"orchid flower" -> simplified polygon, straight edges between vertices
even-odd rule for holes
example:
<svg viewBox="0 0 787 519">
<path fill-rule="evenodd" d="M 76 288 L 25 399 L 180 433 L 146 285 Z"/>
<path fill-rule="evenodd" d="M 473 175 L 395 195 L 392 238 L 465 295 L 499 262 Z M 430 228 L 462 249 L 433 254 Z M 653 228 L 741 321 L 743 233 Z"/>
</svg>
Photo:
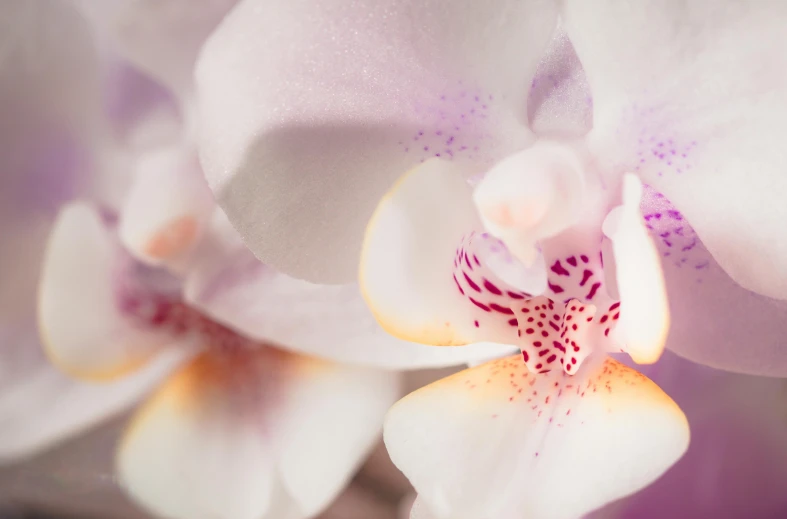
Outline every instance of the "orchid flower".
<svg viewBox="0 0 787 519">
<path fill-rule="evenodd" d="M 100 387 L 69 378 L 47 363 L 36 329 L 36 290 L 46 238 L 60 206 L 76 197 L 90 194 L 109 203 L 116 184 L 122 182 L 122 174 L 99 179 L 93 173 L 104 157 L 93 151 L 107 144 L 103 131 L 109 126 L 120 131 L 129 122 L 122 117 L 112 117 L 111 125 L 101 114 L 102 84 L 99 72 L 99 58 L 92 43 L 88 25 L 68 3 L 34 0 L 6 1 L 0 8 L 0 110 L 3 114 L 0 132 L 0 284 L 3 288 L 0 297 L 0 459 L 3 463 L 24 458 L 51 446 L 130 406 L 165 374 L 169 366 L 155 363 L 130 378 Z M 115 169 L 124 170 L 116 161 Z"/>
<path fill-rule="evenodd" d="M 48 357 L 64 372 L 83 382 L 72 381 L 44 364 L 34 329 L 21 330 L 26 340 L 11 343 L 47 375 L 39 395 L 25 373 L 13 374 L 17 359 L 3 354 L 3 383 L 14 383 L 2 393 L 3 449 L 18 457 L 44 445 L 39 436 L 46 434 L 47 445 L 133 403 L 175 365 L 180 366 L 139 412 L 118 453 L 118 470 L 129 493 L 150 510 L 169 517 L 307 517 L 318 513 L 337 495 L 379 432 L 383 414 L 397 396 L 397 374 L 378 369 L 460 364 L 471 358 L 491 356 L 489 347 L 441 351 L 395 340 L 381 331 L 361 298 L 357 285 L 320 287 L 281 276 L 257 261 L 216 211 L 197 162 L 188 117 L 174 125 L 170 103 L 146 100 L 145 116 L 134 111 L 134 101 L 122 97 L 111 101 L 109 112 L 130 121 L 117 132 L 95 131 L 80 149 L 92 160 L 88 185 L 48 206 L 45 225 L 36 230 L 36 248 L 41 248 L 61 203 L 77 197 L 83 201 L 66 205 L 51 233 L 40 277 L 37 258 L 22 251 L 9 259 L 13 276 L 29 261 L 32 278 L 21 294 L 32 297 L 39 283 L 38 320 Z M 17 224 L 37 209 L 11 197 L 20 209 L 3 229 L 4 235 L 25 236 Z M 57 7 L 75 19 L 74 42 L 90 39 L 90 30 L 73 9 Z M 22 167 L 13 171 L 11 195 L 21 193 L 32 173 Z M 105 151 L 102 137 L 119 137 L 125 148 Z M 85 67 L 87 79 L 106 73 L 95 59 Z M 130 72 L 123 66 L 109 72 L 111 81 L 125 82 Z M 80 47 L 68 50 L 70 60 L 86 59 Z M 76 121 L 88 113 L 68 100 Z M 313 358 L 285 351 L 284 347 L 313 353 Z M 138 82 L 120 88 L 136 96 Z M 324 359 L 337 359 L 356 364 L 343 367 Z M 96 91 L 85 89 L 85 96 L 101 101 Z M 58 10 L 46 15 L 65 23 Z M 106 131 L 103 113 L 96 124 Z M 44 429 L 47 418 L 59 423 Z M 42 417 L 43 406 L 56 408 Z M 46 87 L 56 75 L 42 78 Z M 42 116 L 49 116 L 48 105 L 42 106 Z M 55 97 L 45 89 L 48 104 Z M 48 187 L 36 180 L 35 189 Z"/>
<path fill-rule="evenodd" d="M 288 352 L 242 335 L 192 308 L 182 297 L 181 281 L 163 270 L 149 267 L 132 258 L 119 243 L 117 225 L 87 205 L 79 203 L 68 206 L 60 215 L 50 239 L 41 280 L 39 318 L 50 358 L 64 371 L 85 380 L 101 381 L 120 377 L 163 355 L 184 359 L 181 366 L 136 413 L 119 447 L 117 466 L 123 487 L 140 503 L 163 517 L 213 517 L 244 518 L 313 516 L 327 506 L 338 493 L 377 436 L 385 412 L 398 395 L 398 377 L 394 372 L 340 365 Z M 323 346 L 330 352 L 331 341 L 314 318 L 308 325 L 322 329 Z"/>
<path fill-rule="evenodd" d="M 773 375 L 787 374 L 787 352 L 779 342 L 787 283 L 787 249 L 778 225 L 784 215 L 785 177 L 777 170 L 786 161 L 778 142 L 785 132 L 784 69 L 779 43 L 786 12 L 782 5 L 705 2 L 631 5 L 624 1 L 426 2 L 327 4 L 306 0 L 281 3 L 244 0 L 227 17 L 203 49 L 197 68 L 197 101 L 203 129 L 201 155 L 206 176 L 231 221 L 260 260 L 293 275 L 323 282 L 345 282 L 359 270 L 362 292 L 382 327 L 399 338 L 436 345 L 459 345 L 485 341 L 518 346 L 522 354 L 484 364 L 413 393 L 388 414 L 385 437 L 392 458 L 412 482 L 429 512 L 439 518 L 576 517 L 650 484 L 684 453 L 688 442 L 687 421 L 674 402 L 644 376 L 604 355 L 624 351 L 638 362 L 655 363 L 666 345 L 690 359 L 737 371 Z M 590 92 L 567 106 L 592 107 L 590 132 L 542 131 L 528 121 L 528 94 L 559 17 L 585 75 Z M 759 175 L 742 185 L 752 163 Z"/>
</svg>

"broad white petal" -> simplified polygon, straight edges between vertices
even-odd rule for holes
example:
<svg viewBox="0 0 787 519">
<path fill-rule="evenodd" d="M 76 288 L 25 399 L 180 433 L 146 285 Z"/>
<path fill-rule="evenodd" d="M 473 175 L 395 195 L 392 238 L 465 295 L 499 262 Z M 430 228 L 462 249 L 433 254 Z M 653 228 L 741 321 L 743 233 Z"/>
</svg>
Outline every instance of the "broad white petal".
<svg viewBox="0 0 787 519">
<path fill-rule="evenodd" d="M 528 104 L 528 115 L 533 132 L 540 137 L 561 138 L 575 138 L 585 134 L 592 128 L 592 98 L 586 75 L 569 39 L 561 27 L 559 27 L 535 73 L 529 95 Z"/>
<path fill-rule="evenodd" d="M 70 2 L 54 2 L 46 0 L 8 0 L 0 8 L 0 46 L 2 53 L 0 64 L 0 105 L 4 114 L 0 126 L 3 168 L 17 161 L 31 160 L 27 154 L 33 151 L 31 138 L 57 135 L 62 138 L 84 139 L 95 127 L 100 106 L 98 57 L 92 41 L 89 25 Z M 39 141 L 38 154 L 43 151 Z"/>
<path fill-rule="evenodd" d="M 556 22 L 556 6 L 550 1 L 408 0 L 391 4 L 372 1 L 336 4 L 306 0 L 271 2 L 245 0 L 234 9 L 206 45 L 197 68 L 198 101 L 203 132 L 201 154 L 208 179 L 220 203 L 258 258 L 283 272 L 314 281 L 347 282 L 354 276 L 364 226 L 379 199 L 398 176 L 423 160 L 435 156 L 465 158 L 488 163 L 513 146 L 520 147 L 528 140 L 525 101 L 530 80 Z"/>
<path fill-rule="evenodd" d="M 344 367 L 266 347 L 204 353 L 169 380 L 139 413 L 127 432 L 118 456 L 118 470 L 129 494 L 150 510 L 166 517 L 190 519 L 210 518 L 233 519 L 280 518 L 273 509 L 297 507 L 300 517 L 317 514 L 337 496 L 378 437 L 385 411 L 398 396 L 397 375 Z"/>
<path fill-rule="evenodd" d="M 12 327 L 4 325 L 0 330 L 0 339 L 3 349 L 0 359 L 0 462 L 13 461 L 28 457 L 80 433 L 89 427 L 131 406 L 170 370 L 181 359 L 173 357 L 162 357 L 138 373 L 114 383 L 101 385 L 75 381 L 52 366 L 45 357 L 35 332 L 35 323 L 31 321 Z"/>
<path fill-rule="evenodd" d="M 725 271 L 742 286 L 773 298 L 787 299 L 787 244 L 782 227 L 787 215 L 783 195 L 787 190 L 787 154 L 782 144 L 787 138 L 787 56 L 783 49 L 787 4 L 780 2 L 740 2 L 728 0 L 641 2 L 634 5 L 623 0 L 584 1 L 568 0 L 563 11 L 566 30 L 585 69 L 593 94 L 594 128 L 589 137 L 591 149 L 596 153 L 600 167 L 612 174 L 636 170 L 646 182 L 668 197 L 691 223 L 703 243 Z"/>
<path fill-rule="evenodd" d="M 328 506 L 345 486 L 379 439 L 385 414 L 391 406 L 401 395 L 397 373 L 335 365 L 315 361 L 303 368 L 292 383 L 282 416 L 276 418 L 282 422 L 282 447 L 279 460 L 279 469 L 284 486 L 297 503 L 304 516 L 314 516 Z"/>
<path fill-rule="evenodd" d="M 117 467 L 122 483 L 133 498 L 156 514 L 175 519 L 258 519 L 271 507 L 275 466 L 275 447 L 272 443 L 272 420 L 277 411 L 282 388 L 280 382 L 289 376 L 276 351 L 264 349 L 220 355 L 202 354 L 178 372 L 139 410 L 123 440 L 118 454 Z"/>
<path fill-rule="evenodd" d="M 84 204 L 72 204 L 62 211 L 52 232 L 44 260 L 40 283 L 38 317 L 41 336 L 50 360 L 64 371 L 76 377 L 94 380 L 106 380 L 125 374 L 138 368 L 174 339 L 170 332 L 136 323 L 124 311 L 124 305 L 133 303 L 123 298 L 119 288 L 123 282 L 124 270 L 129 262 L 96 211 Z"/>
<path fill-rule="evenodd" d="M 212 195 L 204 180 L 195 150 L 188 146 L 174 146 L 144 154 L 138 159 L 133 183 L 122 212 L 118 231 L 122 242 L 130 252 L 143 261 L 153 265 L 168 264 L 183 259 L 199 239 L 205 225 L 211 217 L 214 207 Z"/>
<path fill-rule="evenodd" d="M 391 409 L 385 423 L 385 441 L 394 463 L 407 475 L 431 512 L 438 518 L 465 519 L 484 517 L 542 517 L 574 519 L 606 503 L 632 493 L 654 481 L 686 452 L 689 436 L 686 419 L 675 403 L 647 378 L 611 359 L 584 366 L 578 375 L 568 376 L 554 370 L 548 375 L 529 374 L 520 355 L 494 361 L 457 374 L 410 394 Z"/>
<path fill-rule="evenodd" d="M 396 369 L 412 369 L 463 364 L 472 360 L 493 358 L 510 352 L 510 348 L 489 344 L 449 348 L 437 348 L 397 340 L 381 330 L 362 298 L 357 283 L 335 286 L 317 285 L 281 274 L 259 262 L 244 245 L 221 212 L 217 212 L 203 243 L 193 255 L 195 259 L 185 283 L 184 294 L 189 303 L 212 317 L 251 337 L 273 343 L 287 349 L 339 362 Z"/>
<path fill-rule="evenodd" d="M 193 88 L 193 68 L 202 44 L 238 0 L 209 0 L 197 3 L 187 0 L 166 0 L 153 2 L 142 0 L 78 0 L 79 6 L 95 25 L 109 37 L 125 57 L 179 94 L 188 94 Z"/>
<path fill-rule="evenodd" d="M 787 333 L 787 302 L 752 293 L 734 282 L 714 259 L 684 214 L 675 207 L 668 198 L 651 187 L 646 187 L 641 205 L 645 223 L 655 243 L 661 259 L 671 312 L 671 325 L 667 339 L 667 348 L 691 360 L 716 368 L 752 374 L 785 377 L 787 373 L 787 349 L 784 344 L 784 338 Z"/>
</svg>

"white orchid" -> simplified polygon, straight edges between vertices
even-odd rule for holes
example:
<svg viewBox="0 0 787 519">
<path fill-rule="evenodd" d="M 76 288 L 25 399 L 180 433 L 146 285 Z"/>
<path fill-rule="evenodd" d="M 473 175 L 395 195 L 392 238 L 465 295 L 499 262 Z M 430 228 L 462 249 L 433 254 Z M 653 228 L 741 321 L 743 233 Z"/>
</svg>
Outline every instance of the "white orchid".
<svg viewBox="0 0 787 519">
<path fill-rule="evenodd" d="M 787 351 L 780 342 L 787 289 L 787 248 L 782 229 L 787 158 L 779 144 L 787 132 L 787 83 L 781 33 L 787 9 L 778 3 L 680 2 L 631 4 L 623 1 L 431 1 L 326 3 L 298 0 L 284 3 L 244 0 L 232 11 L 206 45 L 197 68 L 197 99 L 203 132 L 200 150 L 206 176 L 233 225 L 260 259 L 288 273 L 314 281 L 347 282 L 360 270 L 361 289 L 380 324 L 396 337 L 438 346 L 485 342 L 518 346 L 523 353 L 476 367 L 411 394 L 395 406 L 386 420 L 386 442 L 393 459 L 415 486 L 428 513 L 443 519 L 534 516 L 574 518 L 651 483 L 681 456 L 688 444 L 688 428 L 682 412 L 653 382 L 605 355 L 625 350 L 636 362 L 655 363 L 665 346 L 693 360 L 736 371 L 779 376 L 787 374 Z M 559 19 L 584 71 L 589 92 L 556 89 L 533 111 L 527 96 L 547 78 L 534 75 Z"/>
<path fill-rule="evenodd" d="M 99 70 L 99 58 L 92 45 L 89 26 L 67 3 L 38 0 L 6 1 L 0 8 L 0 110 L 3 114 L 0 131 L 0 287 L 0 460 L 5 462 L 23 458 L 48 447 L 131 405 L 165 373 L 167 366 L 156 364 L 128 379 L 101 387 L 71 379 L 47 363 L 36 329 L 36 289 L 47 235 L 61 205 L 76 196 L 90 195 L 108 201 L 124 174 L 101 179 L 92 173 L 106 158 L 108 128 L 122 131 L 130 121 L 119 116 L 109 126 L 100 113 L 103 99 Z M 117 170 L 125 170 L 125 164 L 115 162 Z"/>
<path fill-rule="evenodd" d="M 11 80 L 4 82 L 3 106 L 19 109 L 24 139 L 12 140 L 13 132 L 3 132 L 11 189 L 4 210 L 4 275 L 29 277 L 3 301 L 2 387 L 0 444 L 4 458 L 22 458 L 128 406 L 177 365 L 177 369 L 137 413 L 118 454 L 118 470 L 125 489 L 146 508 L 165 517 L 314 517 L 338 494 L 379 434 L 384 412 L 399 395 L 397 369 L 459 364 L 489 354 L 488 348 L 458 348 L 447 352 L 398 341 L 380 330 L 354 284 L 321 287 L 281 275 L 255 260 L 215 207 L 195 156 L 194 119 L 189 114 L 188 87 L 159 78 L 171 90 L 139 77 L 109 51 L 100 61 L 92 44 L 92 28 L 65 2 L 26 1 L 0 8 L 5 26 L 20 28 L 18 44 L 34 39 L 34 52 L 9 45 Z M 77 142 L 88 163 L 73 167 L 87 178 L 43 208 L 33 203 L 50 194 L 64 161 L 31 169 L 31 149 L 50 149 L 40 133 L 53 127 Z M 84 382 L 71 381 L 46 364 L 34 327 L 37 283 L 39 325 L 47 356 L 64 372 Z M 68 79 L 60 88 L 70 95 L 59 105 L 50 85 Z M 140 99 L 139 81 L 155 92 L 151 99 Z M 18 297 L 24 297 L 23 320 L 13 311 Z M 109 113 L 101 108 L 105 94 L 110 94 Z M 43 72 L 28 79 L 27 66 Z M 41 270 L 41 254 L 50 232 Z M 50 59 L 59 67 L 44 68 Z M 138 18 L 144 26 L 154 19 Z"/>
</svg>

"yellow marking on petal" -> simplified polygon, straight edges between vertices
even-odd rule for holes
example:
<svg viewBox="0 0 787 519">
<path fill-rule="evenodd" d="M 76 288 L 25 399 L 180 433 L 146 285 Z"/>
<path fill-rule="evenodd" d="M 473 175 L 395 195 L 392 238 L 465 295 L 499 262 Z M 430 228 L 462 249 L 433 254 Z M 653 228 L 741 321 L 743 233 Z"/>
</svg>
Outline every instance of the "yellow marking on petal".
<svg viewBox="0 0 787 519">
<path fill-rule="evenodd" d="M 621 405 L 626 406 L 654 405 L 668 409 L 682 420 L 688 430 L 688 423 L 681 409 L 662 389 L 643 374 L 609 357 L 581 368 L 576 375 L 568 375 L 558 368 L 547 374 L 529 372 L 520 354 L 495 360 L 464 370 L 419 389 L 403 398 L 400 402 L 418 398 L 435 390 L 442 390 L 451 393 L 464 393 L 467 403 L 481 406 L 493 403 L 505 403 L 522 404 L 530 397 L 535 402 L 543 402 L 548 395 L 553 405 L 562 396 L 568 398 L 574 396 L 595 400 L 596 405 L 608 405 L 612 409 L 619 409 Z"/>
<path fill-rule="evenodd" d="M 394 315 L 384 315 L 377 306 L 375 300 L 369 294 L 367 274 L 365 266 L 370 263 L 368 259 L 371 238 L 375 233 L 382 215 L 392 203 L 396 194 L 417 171 L 423 164 L 409 170 L 396 181 L 392 187 L 380 200 L 366 227 L 360 255 L 359 274 L 358 278 L 360 291 L 374 317 L 382 329 L 393 336 L 406 341 L 433 346 L 463 346 L 475 341 L 468 338 L 459 337 L 457 332 L 450 322 L 445 322 L 441 325 L 426 325 L 419 329 L 397 323 Z"/>
<path fill-rule="evenodd" d="M 128 375 L 142 368 L 149 362 L 151 355 L 146 355 L 131 359 L 127 359 L 124 363 L 98 370 L 91 370 L 71 365 L 55 353 L 55 349 L 48 333 L 39 324 L 39 335 L 44 353 L 50 363 L 59 370 L 64 373 L 73 378 L 87 382 L 100 383 L 107 383 L 115 381 Z"/>
<path fill-rule="evenodd" d="M 153 258 L 162 260 L 176 256 L 182 253 L 194 243 L 197 235 L 199 226 L 197 220 L 188 214 L 171 221 L 163 226 L 145 245 L 143 251 L 145 254 Z"/>
</svg>

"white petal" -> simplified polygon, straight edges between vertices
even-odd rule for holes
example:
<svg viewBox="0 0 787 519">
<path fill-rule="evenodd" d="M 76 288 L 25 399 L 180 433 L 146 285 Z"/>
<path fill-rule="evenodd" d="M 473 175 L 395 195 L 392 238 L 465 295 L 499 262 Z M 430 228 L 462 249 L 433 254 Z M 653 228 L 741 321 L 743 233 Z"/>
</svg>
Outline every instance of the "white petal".
<svg viewBox="0 0 787 519">
<path fill-rule="evenodd" d="M 646 182 L 668 197 L 685 216 L 721 267 L 744 287 L 774 298 L 787 298 L 787 244 L 781 224 L 787 217 L 783 196 L 787 189 L 785 141 L 787 134 L 787 57 L 783 50 L 783 28 L 787 7 L 784 2 L 682 1 L 631 3 L 618 0 L 591 2 L 571 0 L 564 4 L 564 19 L 567 32 L 586 71 L 593 94 L 594 128 L 588 139 L 602 169 L 612 174 L 636 170 Z"/>
<path fill-rule="evenodd" d="M 121 250 L 95 211 L 86 205 L 72 204 L 62 211 L 52 232 L 44 261 L 40 284 L 38 316 L 40 331 L 48 356 L 62 370 L 76 377 L 97 380 L 110 379 L 137 369 L 166 345 L 174 341 L 169 332 L 136 324 L 124 314 L 117 288 L 123 277 L 124 258 Z"/>
<path fill-rule="evenodd" d="M 177 519 L 237 519 L 278 518 L 293 512 L 290 502 L 296 506 L 302 517 L 318 513 L 337 496 L 378 437 L 385 411 L 398 395 L 397 375 L 343 367 L 265 347 L 254 349 L 207 353 L 200 356 L 169 380 L 138 414 L 125 436 L 118 457 L 118 468 L 123 482 L 133 498 L 155 513 Z M 273 507 L 290 510 L 275 513 Z"/>
<path fill-rule="evenodd" d="M 562 138 L 575 138 L 587 133 L 592 128 L 592 100 L 587 78 L 570 41 L 561 27 L 557 31 L 536 71 L 528 99 L 528 113 L 532 129 L 539 137 Z"/>
<path fill-rule="evenodd" d="M 79 6 L 98 28 L 107 34 L 125 57 L 180 94 L 189 92 L 192 88 L 192 79 L 194 64 L 204 41 L 238 0 L 209 0 L 196 4 L 188 0 L 166 0 L 153 2 L 142 0 L 109 0 L 97 2 L 92 0 L 78 0 Z"/>
<path fill-rule="evenodd" d="M 495 159 L 502 151 L 527 140 L 525 96 L 539 58 L 554 28 L 556 7 L 548 1 L 409 0 L 393 4 L 365 1 L 339 5 L 307 0 L 272 2 L 245 0 L 231 13 L 206 46 L 197 69 L 198 99 L 204 130 L 201 153 L 207 176 L 223 208 L 258 258 L 283 272 L 314 281 L 349 282 L 355 273 L 363 228 L 378 199 L 396 178 L 422 160 L 433 156 L 466 157 L 483 162 Z"/>
<path fill-rule="evenodd" d="M 49 364 L 38 343 L 34 322 L 27 322 L 28 328 L 19 327 L 15 329 L 6 327 L 0 328 L 0 338 L 3 348 L 0 358 L 0 462 L 11 461 L 30 456 L 50 447 L 125 409 L 134 403 L 168 372 L 179 359 L 162 357 L 138 373 L 115 383 L 97 385 L 73 380 Z"/>
<path fill-rule="evenodd" d="M 0 128 L 4 137 L 2 145 L 11 144 L 15 138 L 29 138 L 31 131 L 68 129 L 80 134 L 96 123 L 99 107 L 98 59 L 88 25 L 70 2 L 53 2 L 46 0 L 12 0 L 3 3 L 0 9 L 0 46 L 4 50 L 1 63 L 0 98 L 4 115 Z M 4 145 L 3 152 L 21 151 Z M 3 160 L 9 160 L 3 153 Z"/>
<path fill-rule="evenodd" d="M 646 377 L 610 359 L 583 368 L 578 375 L 567 376 L 555 371 L 546 376 L 528 373 L 520 356 L 513 356 L 467 370 L 414 392 L 391 408 L 385 424 L 385 440 L 393 461 L 409 478 L 429 509 L 437 518 L 464 519 L 483 517 L 542 517 L 574 519 L 606 503 L 632 493 L 654 481 L 682 455 L 688 446 L 688 428 L 685 417 L 675 403 Z"/>
<path fill-rule="evenodd" d="M 402 339 L 436 345 L 459 345 L 482 341 L 493 341 L 514 345 L 517 336 L 513 305 L 527 297 L 525 293 L 494 276 L 483 257 L 473 254 L 485 238 L 477 232 L 483 229 L 472 201 L 470 187 L 466 180 L 466 170 L 453 163 L 440 160 L 431 160 L 406 175 L 381 202 L 369 224 L 361 255 L 360 284 L 365 298 L 378 321 L 389 333 Z"/>
<path fill-rule="evenodd" d="M 280 455 L 280 471 L 284 486 L 297 502 L 304 515 L 312 516 L 323 510 L 342 490 L 379 439 L 385 414 L 400 395 L 399 378 L 396 373 L 315 363 L 302 373 L 287 396 L 285 412 L 279 419 L 283 422 L 281 434 L 285 438 Z"/>
<path fill-rule="evenodd" d="M 119 234 L 123 243 L 132 254 L 149 264 L 168 264 L 183 258 L 200 238 L 204 226 L 212 215 L 214 207 L 212 195 L 204 180 L 195 151 L 187 146 L 177 146 L 150 152 L 138 158 L 133 184 L 126 200 L 119 227 Z"/>
<path fill-rule="evenodd" d="M 509 348 L 488 344 L 451 348 L 436 348 L 397 340 L 380 329 L 362 298 L 357 284 L 336 286 L 316 285 L 280 274 L 259 262 L 244 245 L 221 213 L 217 212 L 203 244 L 194 254 L 195 260 L 185 285 L 185 296 L 189 303 L 214 318 L 251 337 L 277 344 L 284 348 L 340 362 L 397 369 L 410 369 L 454 365 L 481 358 L 486 359 L 509 353 Z"/>
<path fill-rule="evenodd" d="M 409 519 L 436 519 L 436 518 L 429 509 L 427 504 L 421 498 L 417 496 L 412 504 L 409 515 L 408 514 Z"/>
<path fill-rule="evenodd" d="M 2 266 L 0 273 L 0 286 L 7 287 L 19 282 L 19 276 L 5 268 L 5 262 L 16 254 L 25 259 L 25 252 L 18 247 L 30 244 L 25 235 L 39 224 L 52 219 L 59 205 L 79 194 L 87 187 L 90 164 L 88 149 L 97 123 L 100 97 L 98 75 L 98 61 L 87 23 L 68 2 L 54 2 L 47 0 L 9 0 L 0 5 L 0 111 L 0 201 L 0 233 L 3 237 Z M 11 245 L 13 238 L 22 238 L 21 243 Z"/>
<path fill-rule="evenodd" d="M 645 223 L 658 249 L 669 298 L 671 322 L 667 343 L 667 348 L 689 359 L 715 368 L 752 374 L 782 377 L 787 376 L 787 350 L 784 346 L 784 338 L 787 333 L 787 302 L 762 296 L 745 289 L 732 280 L 713 258 L 685 216 L 663 195 L 651 187 L 646 187 L 641 205 Z"/>
<path fill-rule="evenodd" d="M 273 392 L 280 389 L 270 371 L 284 366 L 267 349 L 225 357 L 203 354 L 177 373 L 141 408 L 125 436 L 118 455 L 118 470 L 122 483 L 133 498 L 158 515 L 176 519 L 257 519 L 266 512 L 273 498 L 275 454 L 270 438 L 270 413 L 275 411 L 278 395 Z"/>
</svg>

